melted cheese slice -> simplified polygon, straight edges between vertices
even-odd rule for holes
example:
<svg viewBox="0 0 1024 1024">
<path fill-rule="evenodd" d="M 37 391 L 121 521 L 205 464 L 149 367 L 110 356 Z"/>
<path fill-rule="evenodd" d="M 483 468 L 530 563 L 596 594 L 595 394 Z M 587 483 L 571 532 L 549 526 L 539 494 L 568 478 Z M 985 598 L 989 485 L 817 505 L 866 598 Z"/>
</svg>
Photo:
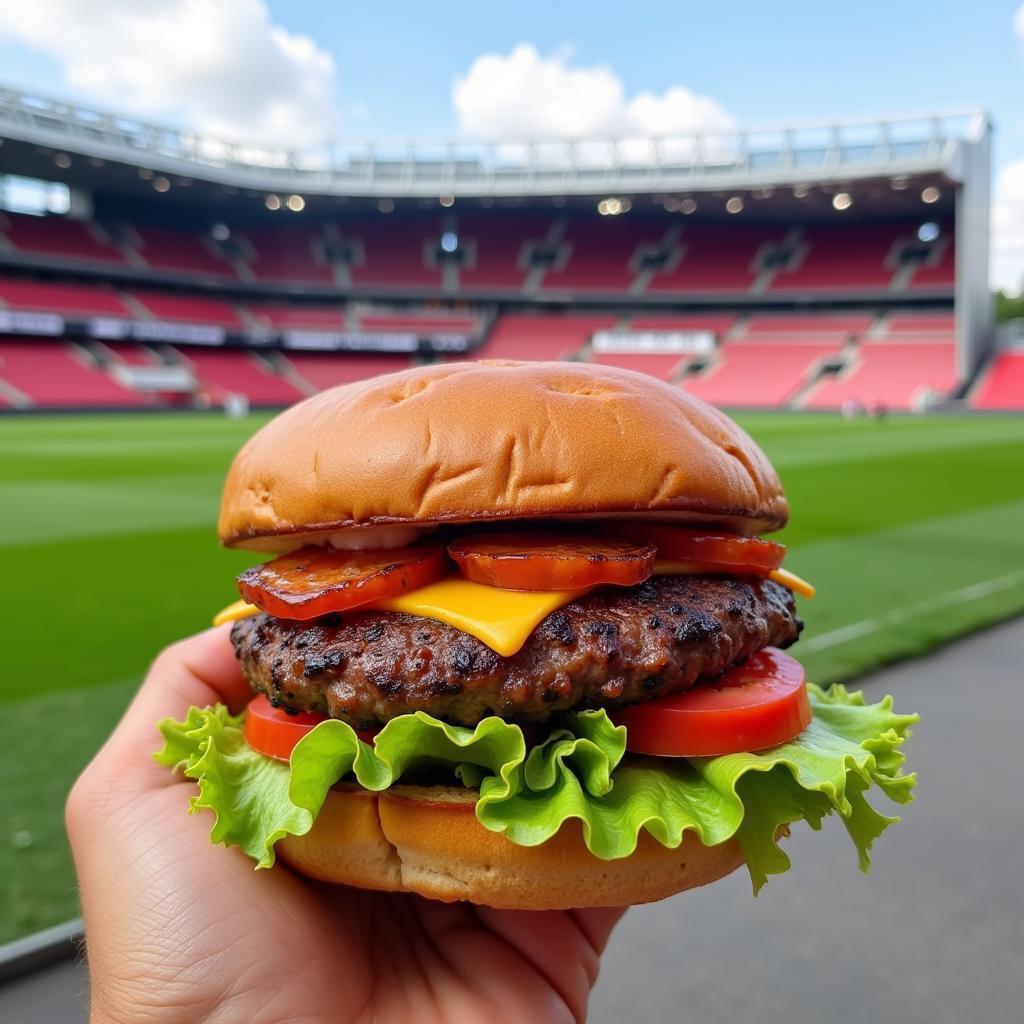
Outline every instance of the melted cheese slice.
<svg viewBox="0 0 1024 1024">
<path fill-rule="evenodd" d="M 536 592 L 503 590 L 475 583 L 459 577 L 451 577 L 402 595 L 360 606 L 351 611 L 368 611 L 375 610 L 400 612 L 444 622 L 477 638 L 501 656 L 508 657 L 518 652 L 534 629 L 547 615 L 584 594 L 587 590 Z M 236 601 L 214 616 L 214 626 L 257 614 L 260 609 L 243 601 Z"/>
<path fill-rule="evenodd" d="M 451 577 L 426 586 L 410 593 L 365 605 L 363 610 L 370 609 L 401 612 L 442 621 L 474 636 L 500 655 L 507 657 L 518 652 L 537 625 L 549 614 L 584 594 L 587 590 L 537 592 L 503 590 L 475 583 L 459 577 Z"/>
</svg>

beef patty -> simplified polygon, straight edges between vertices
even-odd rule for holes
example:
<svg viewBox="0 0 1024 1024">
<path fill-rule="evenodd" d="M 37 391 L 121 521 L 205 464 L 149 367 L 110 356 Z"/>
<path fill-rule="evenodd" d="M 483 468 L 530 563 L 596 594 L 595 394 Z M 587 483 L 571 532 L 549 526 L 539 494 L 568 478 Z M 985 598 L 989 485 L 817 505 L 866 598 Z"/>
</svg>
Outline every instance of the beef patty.
<svg viewBox="0 0 1024 1024">
<path fill-rule="evenodd" d="M 314 710 L 363 728 L 418 709 L 453 723 L 472 724 L 493 713 L 510 720 L 542 719 L 564 709 L 616 705 L 644 700 L 711 680 L 767 645 L 786 647 L 795 641 L 802 627 L 790 591 L 770 581 L 702 576 L 663 576 L 629 588 L 605 588 L 574 601 L 543 619 L 516 656 L 503 657 L 469 634 L 438 621 L 402 613 L 357 611 L 303 623 L 259 615 L 238 621 L 230 632 L 236 653 L 252 686 L 287 711 Z"/>
</svg>

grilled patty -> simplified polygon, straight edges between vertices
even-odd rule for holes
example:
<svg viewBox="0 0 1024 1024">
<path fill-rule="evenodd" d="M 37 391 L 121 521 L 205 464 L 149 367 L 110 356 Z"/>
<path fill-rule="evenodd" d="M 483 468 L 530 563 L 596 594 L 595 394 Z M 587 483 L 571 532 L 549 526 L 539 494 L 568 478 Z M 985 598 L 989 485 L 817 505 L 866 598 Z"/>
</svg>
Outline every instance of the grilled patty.
<svg viewBox="0 0 1024 1024">
<path fill-rule="evenodd" d="M 802 628 L 790 591 L 771 581 L 700 576 L 664 576 L 630 588 L 606 587 L 567 605 L 542 621 L 515 656 L 504 658 L 472 636 L 439 621 L 401 613 L 366 611 L 301 623 L 262 614 L 236 622 L 231 634 L 237 656 L 252 685 L 286 711 L 318 711 L 363 728 L 418 709 L 450 722 L 470 725 L 493 713 L 510 720 L 536 720 L 570 708 L 612 706 L 648 699 L 713 679 L 767 645 L 786 647 L 795 641 Z"/>
</svg>

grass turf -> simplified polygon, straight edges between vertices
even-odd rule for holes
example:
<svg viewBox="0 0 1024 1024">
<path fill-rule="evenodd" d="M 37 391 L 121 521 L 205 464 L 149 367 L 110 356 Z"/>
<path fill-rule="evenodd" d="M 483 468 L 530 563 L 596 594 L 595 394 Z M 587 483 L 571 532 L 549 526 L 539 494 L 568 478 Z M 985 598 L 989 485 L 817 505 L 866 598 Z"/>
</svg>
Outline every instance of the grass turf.
<svg viewBox="0 0 1024 1024">
<path fill-rule="evenodd" d="M 62 800 L 73 779 L 109 731 L 153 654 L 167 642 L 207 625 L 211 613 L 235 597 L 231 579 L 253 556 L 221 551 L 212 536 L 220 485 L 232 454 L 261 420 L 180 415 L 11 418 L 0 421 L 0 504 L 3 509 L 5 666 L 0 684 L 5 730 L 4 756 L 0 762 L 0 943 L 76 914 L 74 880 L 62 828 Z M 886 661 L 915 654 L 961 633 L 1024 609 L 1024 418 L 921 418 L 847 422 L 825 414 L 740 416 L 780 471 L 792 504 L 793 522 L 780 537 L 792 548 L 786 564 L 818 585 L 818 599 L 800 604 L 808 627 L 798 651 L 812 678 L 824 683 L 848 679 Z"/>
</svg>

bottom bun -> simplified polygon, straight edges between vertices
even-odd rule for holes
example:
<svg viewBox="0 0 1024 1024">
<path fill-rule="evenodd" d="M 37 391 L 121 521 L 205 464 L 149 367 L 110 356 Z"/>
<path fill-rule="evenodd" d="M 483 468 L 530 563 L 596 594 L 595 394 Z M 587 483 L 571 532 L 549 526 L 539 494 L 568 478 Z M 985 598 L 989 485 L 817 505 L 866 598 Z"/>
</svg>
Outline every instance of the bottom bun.
<svg viewBox="0 0 1024 1024">
<path fill-rule="evenodd" d="M 586 848 L 578 821 L 569 822 L 551 839 L 535 848 L 517 845 L 480 824 L 475 815 L 476 793 L 462 788 L 399 786 L 378 794 L 351 785 L 331 790 L 311 831 L 303 836 L 287 836 L 276 845 L 279 855 L 294 869 L 319 880 L 371 889 L 408 892 L 447 902 L 462 900 L 503 909 L 561 909 L 627 905 L 654 901 L 725 877 L 745 862 L 735 839 L 709 848 L 690 832 L 677 849 L 668 849 L 642 831 L 635 853 L 620 860 L 601 860 Z"/>
</svg>

